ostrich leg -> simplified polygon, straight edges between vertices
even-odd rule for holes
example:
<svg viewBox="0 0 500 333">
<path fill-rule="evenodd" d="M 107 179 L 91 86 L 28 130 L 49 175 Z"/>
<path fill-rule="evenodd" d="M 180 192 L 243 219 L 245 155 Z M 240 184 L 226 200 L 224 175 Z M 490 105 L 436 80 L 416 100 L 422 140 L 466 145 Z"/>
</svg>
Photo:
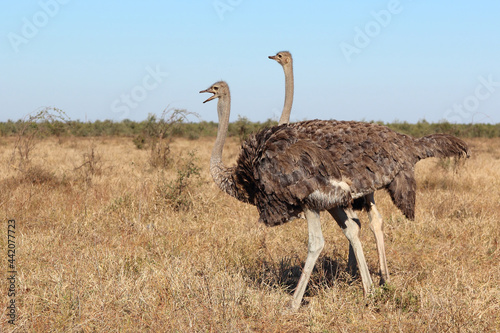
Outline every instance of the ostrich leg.
<svg viewBox="0 0 500 333">
<path fill-rule="evenodd" d="M 366 209 L 370 222 L 370 228 L 374 235 L 376 240 L 376 245 L 379 258 L 380 274 L 380 286 L 390 281 L 389 273 L 386 259 L 385 250 L 383 230 L 383 219 L 376 206 L 374 199 L 374 192 L 365 197 L 367 204 Z M 357 271 L 357 265 L 356 260 L 352 246 L 350 246 L 349 251 L 348 268 L 351 275 L 355 276 Z"/>
<path fill-rule="evenodd" d="M 353 250 L 359 268 L 365 295 L 372 291 L 373 282 L 372 282 L 369 271 L 359 238 L 359 220 L 354 212 L 350 209 L 343 209 L 339 207 L 335 207 L 335 208 L 328 210 L 331 215 L 342 229 L 345 235 L 348 239 Z"/>
<path fill-rule="evenodd" d="M 375 204 L 374 198 L 374 194 L 372 193 L 366 196 L 368 205 L 367 212 L 369 217 L 370 223 L 370 227 L 375 237 L 376 241 L 376 245 L 379 258 L 380 272 L 381 277 L 380 282 L 380 286 L 389 281 L 389 275 L 385 252 L 384 240 L 383 229 L 383 219 L 377 208 Z"/>
<path fill-rule="evenodd" d="M 297 311 L 300 306 L 303 296 L 310 278 L 310 276 L 317 260 L 324 246 L 324 239 L 322 233 L 319 212 L 306 209 L 304 211 L 308 224 L 308 232 L 309 236 L 308 241 L 308 253 L 306 261 L 299 281 L 293 296 L 291 307 L 293 311 Z"/>
</svg>

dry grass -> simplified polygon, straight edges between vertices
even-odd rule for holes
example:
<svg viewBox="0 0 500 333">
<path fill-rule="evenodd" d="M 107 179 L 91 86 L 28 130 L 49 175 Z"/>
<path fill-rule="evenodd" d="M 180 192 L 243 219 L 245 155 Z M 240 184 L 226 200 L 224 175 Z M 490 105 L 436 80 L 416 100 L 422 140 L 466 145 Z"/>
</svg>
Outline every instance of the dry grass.
<svg viewBox="0 0 500 333">
<path fill-rule="evenodd" d="M 286 309 L 306 255 L 307 225 L 302 219 L 273 229 L 257 224 L 257 210 L 220 193 L 211 180 L 207 170 L 213 139 L 177 140 L 171 146 L 172 157 L 196 148 L 202 180 L 187 192 L 193 203 L 187 210 L 174 209 L 158 196 L 157 185 L 175 179 L 175 171 L 152 168 L 148 161 L 148 151 L 136 149 L 130 138 L 70 139 L 62 141 L 48 139 L 40 143 L 32 153 L 33 169 L 29 174 L 15 170 L 7 163 L 15 140 L 0 139 L 0 207 L 1 217 L 0 244 L 6 260 L 7 218 L 17 220 L 16 257 L 18 266 L 17 293 L 18 316 L 15 332 L 137 332 L 141 331 L 162 332 L 352 332 L 356 331 L 385 332 L 483 332 L 500 330 L 500 252 L 498 248 L 500 211 L 500 139 L 471 140 L 472 158 L 456 169 L 450 163 L 427 159 L 417 165 L 418 191 L 416 221 L 406 221 L 384 192 L 377 193 L 376 199 L 386 222 L 385 228 L 388 262 L 392 280 L 390 285 L 377 290 L 373 296 L 364 299 L 360 279 L 353 280 L 345 273 L 348 242 L 329 215 L 322 215 L 326 245 L 308 288 L 304 304 L 296 315 Z M 378 282 L 378 266 L 374 239 L 368 227 L 366 214 L 362 213 L 362 240 L 372 276 Z M 239 150 L 237 140 L 228 143 L 224 159 L 233 164 Z M 0 332 L 13 331 L 3 310 L 0 319 Z M 0 285 L 0 290 L 7 291 L 6 271 L 4 267 Z M 0 304 L 5 310 L 9 297 L 1 291 Z"/>
</svg>

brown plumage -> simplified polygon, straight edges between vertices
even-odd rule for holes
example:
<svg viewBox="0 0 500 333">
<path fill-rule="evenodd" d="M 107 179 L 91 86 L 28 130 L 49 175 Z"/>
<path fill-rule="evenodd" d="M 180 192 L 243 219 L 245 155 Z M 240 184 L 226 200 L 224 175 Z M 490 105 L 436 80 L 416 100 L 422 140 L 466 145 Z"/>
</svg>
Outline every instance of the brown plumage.
<svg viewBox="0 0 500 333">
<path fill-rule="evenodd" d="M 393 201 L 406 217 L 413 220 L 415 215 L 415 192 L 416 184 L 413 171 L 413 163 L 408 163 L 400 172 L 396 174 L 390 184 L 385 187 L 389 192 Z M 365 209 L 370 220 L 370 228 L 374 234 L 377 246 L 377 251 L 379 256 L 380 274 L 380 285 L 389 281 L 389 275 L 385 253 L 385 247 L 383 237 L 383 220 L 376 206 L 373 192 L 362 197 L 354 199 L 351 206 L 355 210 Z M 468 147 L 461 141 L 451 136 L 436 134 L 421 139 L 419 145 L 425 150 L 416 155 L 420 158 L 430 157 L 433 156 L 440 157 L 461 155 Z M 269 58 L 277 61 L 283 68 L 285 75 L 285 86 L 286 90 L 284 106 L 280 120 L 280 124 L 288 123 L 290 116 L 293 99 L 293 63 L 291 54 L 287 51 L 282 51 Z M 348 266 L 353 275 L 356 271 L 356 264 L 352 247 L 350 246 Z M 366 167 L 372 172 L 376 170 L 370 167 L 374 163 L 369 156 L 365 156 Z M 376 128 L 375 132 L 384 134 L 387 128 L 380 126 Z M 363 173 L 357 175 L 353 175 L 354 179 L 361 180 L 356 177 L 364 177 Z M 355 126 L 362 126 L 361 123 L 350 122 Z M 352 217 L 357 219 L 356 213 L 352 212 Z M 373 151 L 368 150 L 368 154 L 373 154 Z M 373 141 L 377 141 L 375 135 Z M 376 182 L 380 184 L 380 179 Z"/>
<path fill-rule="evenodd" d="M 298 309 L 314 265 L 324 245 L 319 218 L 319 211 L 328 210 L 342 228 L 352 247 L 360 270 L 365 293 L 371 291 L 372 283 L 358 236 L 359 228 L 351 208 L 356 199 L 362 198 L 378 189 L 385 188 L 390 192 L 394 202 L 408 217 L 414 214 L 415 185 L 413 171 L 415 163 L 420 159 L 432 156 L 467 156 L 467 146 L 462 140 L 446 135 L 435 135 L 417 139 L 393 131 L 383 126 L 368 123 L 314 120 L 280 125 L 260 131 L 244 142 L 236 166 L 226 168 L 222 161 L 222 152 L 228 129 L 230 110 L 230 98 L 229 87 L 221 80 L 202 92 L 214 93 L 206 102 L 219 97 L 217 106 L 219 121 L 217 137 L 212 153 L 210 168 L 215 183 L 225 192 L 241 201 L 255 205 L 258 209 L 261 221 L 270 227 L 290 221 L 303 211 L 308 222 L 309 235 L 308 256 L 292 302 L 292 309 Z"/>
<path fill-rule="evenodd" d="M 259 210 L 261 221 L 270 226 L 282 224 L 297 216 L 303 206 L 318 210 L 325 210 L 334 205 L 348 206 L 353 204 L 353 200 L 383 188 L 387 189 L 395 205 L 410 219 L 414 218 L 415 193 L 414 166 L 420 159 L 430 157 L 467 156 L 467 145 L 461 140 L 445 134 L 432 135 L 418 139 L 395 132 L 384 126 L 360 122 L 311 120 L 266 129 L 250 137 L 242 146 L 242 150 L 231 176 L 233 181 L 226 185 L 234 187 L 227 193 L 235 193 L 238 199 L 256 205 Z M 319 190 L 318 196 L 312 194 Z"/>
<path fill-rule="evenodd" d="M 436 134 L 417 139 L 395 132 L 383 126 L 358 122 L 331 121 L 327 124 L 328 130 L 324 127 L 326 123 L 321 122 L 316 126 L 310 122 L 306 124 L 313 127 L 308 132 L 321 133 L 325 136 L 313 136 L 318 141 L 324 141 L 322 146 L 327 147 L 334 155 L 336 160 L 340 162 L 342 174 L 352 180 L 356 188 L 365 190 L 370 187 L 374 190 L 382 188 L 386 188 L 390 194 L 393 202 L 407 218 L 414 220 L 415 212 L 415 197 L 416 183 L 414 177 L 413 166 L 418 160 L 429 157 L 469 156 L 466 143 L 455 137 L 444 134 Z M 278 62 L 283 68 L 285 75 L 285 102 L 279 124 L 285 124 L 289 123 L 294 91 L 293 68 L 293 60 L 290 51 L 279 51 L 276 55 L 267 57 Z M 351 202 L 352 206 L 355 210 L 370 209 L 369 200 L 362 196 Z M 307 125 L 303 122 L 301 126 Z"/>
</svg>

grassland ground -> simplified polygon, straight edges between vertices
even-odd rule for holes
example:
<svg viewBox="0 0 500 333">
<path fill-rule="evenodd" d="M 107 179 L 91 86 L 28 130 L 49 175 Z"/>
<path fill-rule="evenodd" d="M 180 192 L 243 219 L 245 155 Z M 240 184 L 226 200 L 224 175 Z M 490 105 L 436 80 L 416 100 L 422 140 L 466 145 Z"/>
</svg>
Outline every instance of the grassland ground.
<svg viewBox="0 0 500 333">
<path fill-rule="evenodd" d="M 330 216 L 321 214 L 326 244 L 308 287 L 304 304 L 296 315 L 286 310 L 307 253 L 307 223 L 303 220 L 296 220 L 282 226 L 270 228 L 258 223 L 257 210 L 222 193 L 212 182 L 208 169 L 213 138 L 177 139 L 170 143 L 172 162 L 167 168 L 154 168 L 148 163 L 150 151 L 137 149 L 129 137 L 76 138 L 45 138 L 32 151 L 30 167 L 21 170 L 10 162 L 15 142 L 13 138 L 0 138 L 0 246 L 3 262 L 0 283 L 0 332 L 245 332 L 249 331 L 266 332 L 498 332 L 500 328 L 500 148 L 500 139 L 467 139 L 473 156 L 462 164 L 447 160 L 428 159 L 417 164 L 417 208 L 415 221 L 406 220 L 383 190 L 376 193 L 376 200 L 385 222 L 386 249 L 391 282 L 366 299 L 363 295 L 361 281 L 346 274 L 348 242 Z M 16 259 L 17 267 L 16 294 L 17 314 L 15 327 L 7 322 L 7 219 L 16 219 Z M 175 204 L 164 195 L 193 148 L 200 174 L 187 180 L 182 189 L 183 204 Z M 368 227 L 366 213 L 359 213 L 362 224 L 361 239 L 373 279 L 378 282 L 378 264 L 374 238 Z M 235 163 L 239 149 L 238 140 L 230 139 L 224 152 L 225 164 Z"/>
</svg>

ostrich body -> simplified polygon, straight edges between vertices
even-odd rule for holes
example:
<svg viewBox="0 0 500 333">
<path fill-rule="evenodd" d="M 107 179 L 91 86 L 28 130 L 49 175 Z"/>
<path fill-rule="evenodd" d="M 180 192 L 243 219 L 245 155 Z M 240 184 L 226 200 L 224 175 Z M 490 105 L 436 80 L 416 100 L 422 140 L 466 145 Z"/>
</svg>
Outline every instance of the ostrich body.
<svg viewBox="0 0 500 333">
<path fill-rule="evenodd" d="M 380 285 L 390 281 L 385 251 L 383 231 L 383 219 L 376 206 L 374 198 L 374 191 L 359 198 L 356 198 L 352 205 L 355 210 L 365 209 L 369 218 L 370 223 L 370 227 L 375 237 L 377 250 L 379 259 L 380 279 Z M 408 187 L 408 191 L 404 192 L 389 189 L 392 200 L 408 219 L 414 220 L 415 210 L 415 191 L 416 185 L 413 173 L 413 165 L 415 164 L 410 162 L 405 170 L 410 170 L 412 171 L 398 177 L 406 177 L 405 183 Z M 280 120 L 280 124 L 289 123 L 289 121 L 293 99 L 293 76 L 292 57 L 289 51 L 280 51 L 274 56 L 269 56 L 269 58 L 277 61 L 283 68 L 285 75 L 285 84 L 286 90 L 284 106 Z M 350 272 L 354 275 L 357 269 L 356 264 L 356 260 L 352 246 L 349 246 L 349 254 L 348 265 Z M 433 149 L 436 153 L 432 153 L 428 156 L 455 156 L 458 152 L 451 152 L 439 151 L 447 148 L 441 148 L 437 144 Z M 372 131 L 371 135 L 377 136 L 386 132 L 387 128 L 382 126 L 378 126 Z M 424 140 L 439 140 L 452 140 L 452 136 L 431 136 Z M 460 142 L 467 156 L 468 156 L 466 143 Z M 364 123 L 349 122 L 356 127 Z M 346 122 L 335 122 L 340 125 L 345 127 Z M 351 171 L 351 176 L 356 179 L 356 175 Z M 357 219 L 357 215 L 353 211 L 353 217 Z M 377 141 L 377 138 L 373 137 L 373 141 Z M 366 152 L 370 157 L 371 152 Z M 397 187 L 396 183 L 391 186 Z M 395 194 L 399 198 L 394 198 Z M 360 154 L 364 154 L 361 150 Z"/>
<path fill-rule="evenodd" d="M 380 276 L 380 285 L 389 282 L 389 275 L 385 251 L 383 232 L 383 220 L 375 204 L 374 197 L 374 193 L 370 193 L 365 196 L 356 200 L 353 206 L 355 210 L 365 209 L 369 217 L 370 223 L 370 227 L 375 237 L 377 250 L 379 258 Z M 294 89 L 293 68 L 293 59 L 290 51 L 281 51 L 272 56 L 267 57 L 276 61 L 282 66 L 285 76 L 285 98 L 283 110 L 279 121 L 279 125 L 284 124 L 289 122 L 293 100 Z M 355 256 L 351 245 L 349 245 L 348 267 L 352 275 L 355 275 L 357 269 Z M 359 220 L 356 213 L 352 212 L 354 218 Z M 413 216 L 414 212 L 409 215 Z"/>
<path fill-rule="evenodd" d="M 315 263 L 324 246 L 319 215 L 320 211 L 326 210 L 333 216 L 350 242 L 359 267 L 365 294 L 371 290 L 372 282 L 359 239 L 359 222 L 351 208 L 354 201 L 381 188 L 387 188 L 397 206 L 404 211 L 413 208 L 414 200 L 406 200 L 416 196 L 413 178 L 413 166 L 419 159 L 432 156 L 466 154 L 466 145 L 460 140 L 446 135 L 435 135 L 418 139 L 397 133 L 385 127 L 366 123 L 314 120 L 280 125 L 260 131 L 244 142 L 236 166 L 226 168 L 222 161 L 222 151 L 227 134 L 230 110 L 230 90 L 225 82 L 219 81 L 201 92 L 214 93 L 205 102 L 218 98 L 217 108 L 219 119 L 218 131 L 210 162 L 210 169 L 213 179 L 220 189 L 241 201 L 255 205 L 259 211 L 260 221 L 271 227 L 286 223 L 303 211 L 308 222 L 309 242 L 306 262 L 292 300 L 292 309 L 298 309 Z"/>
</svg>

